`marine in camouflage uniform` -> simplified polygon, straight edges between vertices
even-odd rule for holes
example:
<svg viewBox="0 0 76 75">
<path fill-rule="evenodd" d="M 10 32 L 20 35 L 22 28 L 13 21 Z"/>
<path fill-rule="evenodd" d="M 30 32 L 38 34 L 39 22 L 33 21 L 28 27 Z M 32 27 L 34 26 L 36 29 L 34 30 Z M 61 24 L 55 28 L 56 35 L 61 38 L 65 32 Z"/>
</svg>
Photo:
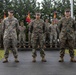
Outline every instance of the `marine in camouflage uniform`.
<svg viewBox="0 0 76 75">
<path fill-rule="evenodd" d="M 69 51 L 71 59 L 69 60 L 72 62 L 76 62 L 76 60 L 74 58 L 74 49 L 73 51 L 74 47 L 75 33 L 76 28 L 76 24 L 74 20 L 74 18 L 73 20 L 70 16 L 70 10 L 68 9 L 66 10 L 65 11 L 65 17 L 61 19 L 58 25 L 59 30 L 60 32 L 59 36 L 60 44 L 60 50 L 61 48 L 60 53 L 60 58 L 59 62 L 63 62 L 64 61 L 63 57 L 64 57 L 66 45 L 68 46 Z"/>
<path fill-rule="evenodd" d="M 47 40 L 48 43 L 50 38 L 49 35 L 49 28 L 50 24 L 47 18 L 45 21 L 45 28 L 46 30 L 44 34 L 44 44 L 45 44 Z M 46 47 L 45 45 L 44 47 Z"/>
<path fill-rule="evenodd" d="M 23 22 L 20 22 L 19 31 L 19 47 L 21 47 L 22 43 L 24 48 L 25 48 L 26 35 L 25 36 L 26 31 L 26 27 L 25 27 Z"/>
<path fill-rule="evenodd" d="M 57 23 L 56 25 L 54 20 L 52 20 L 52 23 L 49 28 L 50 38 L 50 46 L 51 48 L 53 44 L 53 40 L 55 43 L 55 48 L 57 48 L 57 31 L 58 33 Z"/>
<path fill-rule="evenodd" d="M 12 51 L 15 59 L 15 62 L 19 62 L 17 58 L 18 58 L 17 49 L 17 34 L 16 30 L 20 29 L 19 28 L 19 24 L 18 21 L 13 15 L 13 10 L 9 10 L 8 13 L 8 17 L 3 20 L 2 24 L 3 34 L 4 32 L 3 39 L 4 49 L 5 51 L 4 56 L 5 58 L 3 62 L 4 63 L 8 62 L 9 51 L 8 47 L 9 49 L 11 43 L 12 47 Z"/>
<path fill-rule="evenodd" d="M 40 54 L 42 58 L 42 62 L 46 62 L 45 58 L 44 47 L 43 49 L 44 43 L 44 38 L 43 40 L 45 31 L 45 25 L 43 20 L 41 19 L 40 18 L 41 13 L 40 15 L 40 13 L 36 13 L 36 18 L 32 23 L 31 21 L 30 27 L 30 31 L 32 35 L 31 36 L 31 42 L 33 50 L 32 49 L 33 56 L 32 54 L 33 60 L 33 62 L 36 62 L 36 55 L 37 57 L 36 51 L 38 43 L 39 42 L 40 46 L 39 44 L 40 48 Z"/>
</svg>

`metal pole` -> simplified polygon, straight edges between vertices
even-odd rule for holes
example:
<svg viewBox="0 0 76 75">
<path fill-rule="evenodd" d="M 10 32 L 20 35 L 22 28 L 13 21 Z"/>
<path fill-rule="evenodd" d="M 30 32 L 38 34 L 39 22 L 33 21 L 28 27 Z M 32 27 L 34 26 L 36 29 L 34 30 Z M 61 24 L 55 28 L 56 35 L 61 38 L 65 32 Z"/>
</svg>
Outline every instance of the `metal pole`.
<svg viewBox="0 0 76 75">
<path fill-rule="evenodd" d="M 71 17 L 74 18 L 73 13 L 73 0 L 70 0 L 71 6 Z"/>
</svg>

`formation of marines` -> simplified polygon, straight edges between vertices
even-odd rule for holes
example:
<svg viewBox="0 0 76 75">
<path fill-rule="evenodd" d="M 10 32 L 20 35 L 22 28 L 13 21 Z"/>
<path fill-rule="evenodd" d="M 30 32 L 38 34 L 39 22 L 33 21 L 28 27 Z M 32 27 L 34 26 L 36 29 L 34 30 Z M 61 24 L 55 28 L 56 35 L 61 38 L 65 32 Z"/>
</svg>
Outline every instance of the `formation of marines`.
<svg viewBox="0 0 76 75">
<path fill-rule="evenodd" d="M 44 49 L 46 46 L 45 44 L 47 40 L 49 42 L 51 49 L 53 45 L 53 42 L 56 49 L 57 47 L 58 37 L 59 35 L 60 51 L 60 57 L 59 62 L 64 62 L 64 57 L 66 46 L 67 44 L 67 48 L 68 47 L 71 59 L 69 60 L 72 62 L 76 62 L 76 60 L 74 58 L 74 49 L 73 51 L 74 47 L 75 39 L 76 23 L 74 19 L 70 17 L 70 10 L 69 9 L 65 10 L 65 14 L 64 12 L 65 17 L 63 17 L 57 24 L 54 20 L 53 18 L 51 25 L 48 20 L 47 18 L 45 21 L 45 22 L 40 18 L 41 16 L 41 14 L 37 12 L 35 17 L 36 17 L 35 19 L 30 22 L 28 26 L 28 30 L 29 46 L 30 48 L 32 45 L 32 56 L 33 58 L 32 62 L 36 62 L 37 53 L 36 51 L 39 46 L 40 51 L 40 55 L 42 59 L 41 60 L 42 62 L 46 62 L 45 55 L 45 53 Z M 19 46 L 20 48 L 23 44 L 24 49 L 26 47 L 25 42 L 26 44 L 26 27 L 25 27 L 23 22 L 20 22 L 20 27 L 19 24 L 18 20 L 14 17 L 13 12 L 14 11 L 10 10 L 8 12 L 8 17 L 5 19 L 3 21 L 0 26 L 1 26 L 0 28 L 2 28 L 3 39 L 4 51 L 5 49 L 4 59 L 3 63 L 4 63 L 8 62 L 9 50 L 10 46 L 12 46 L 11 50 L 13 53 L 15 60 L 15 62 L 19 62 L 18 58 L 17 49 L 17 44 L 19 39 Z M 18 34 L 18 38 L 17 36 Z M 1 33 L 0 35 L 1 36 Z M 1 40 L 1 37 L 0 38 Z M 46 39 L 47 38 L 49 39 Z"/>
</svg>

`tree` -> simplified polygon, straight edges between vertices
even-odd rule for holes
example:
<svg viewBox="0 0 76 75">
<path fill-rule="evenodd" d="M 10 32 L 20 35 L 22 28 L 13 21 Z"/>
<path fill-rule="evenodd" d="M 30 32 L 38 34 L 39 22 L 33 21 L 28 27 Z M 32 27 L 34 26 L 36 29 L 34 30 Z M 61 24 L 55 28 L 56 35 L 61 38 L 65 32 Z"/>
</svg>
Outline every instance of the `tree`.
<svg viewBox="0 0 76 75">
<path fill-rule="evenodd" d="M 36 9 L 36 0 L 0 0 L 0 7 L 1 5 L 0 11 L 2 14 L 3 16 L 3 12 L 7 12 L 9 9 L 13 9 L 15 13 L 15 15 L 19 20 L 24 18 L 28 13 L 29 12 L 30 12 L 32 16 L 36 11 L 37 7 Z"/>
<path fill-rule="evenodd" d="M 74 14 L 76 20 L 76 0 L 74 0 Z"/>
<path fill-rule="evenodd" d="M 51 15 L 52 17 L 53 8 L 54 8 L 51 0 L 43 0 L 42 3 L 42 7 L 41 11 L 43 15 L 44 20 L 45 19 L 48 18 L 50 20 Z"/>
<path fill-rule="evenodd" d="M 52 19 L 50 17 L 54 18 L 53 17 L 55 11 L 57 14 L 57 18 L 60 18 L 63 14 L 64 16 L 64 11 L 66 8 L 70 8 L 70 0 L 43 0 L 42 3 L 42 10 L 41 8 L 42 14 L 43 12 L 46 17 L 48 14 L 49 19 Z M 47 15 L 46 16 L 46 14 L 47 14 Z"/>
<path fill-rule="evenodd" d="M 20 20 L 25 19 L 29 11 L 32 18 L 34 18 L 34 15 L 36 11 L 38 11 L 42 13 L 42 17 L 43 19 L 48 18 L 49 18 L 49 20 L 53 18 L 54 12 L 57 12 L 57 16 L 59 19 L 61 15 L 62 16 L 64 14 L 64 10 L 67 8 L 70 8 L 70 0 L 43 0 L 40 5 L 39 1 L 38 3 L 37 0 L 0 0 L 0 8 L 1 6 L 0 11 L 0 18 L 2 18 L 5 11 L 6 13 L 8 9 L 13 9 L 15 13 L 14 16 L 15 14 L 15 18 L 16 17 Z M 74 0 L 74 15 L 76 15 L 76 1 Z"/>
<path fill-rule="evenodd" d="M 1 6 L 0 11 L 0 19 L 3 18 L 3 13 L 4 15 L 3 11 L 4 13 L 3 6 L 3 0 L 0 0 L 0 8 Z"/>
</svg>

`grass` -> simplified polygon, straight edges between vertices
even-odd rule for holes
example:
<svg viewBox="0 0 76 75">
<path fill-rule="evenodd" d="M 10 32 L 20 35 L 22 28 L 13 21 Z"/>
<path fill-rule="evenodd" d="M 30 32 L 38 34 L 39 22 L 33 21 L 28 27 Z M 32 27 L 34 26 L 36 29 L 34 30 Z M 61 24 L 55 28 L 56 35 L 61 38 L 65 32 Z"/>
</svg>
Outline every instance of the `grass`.
<svg viewBox="0 0 76 75">
<path fill-rule="evenodd" d="M 4 59 L 4 50 L 0 50 L 0 61 L 3 57 Z M 9 52 L 11 53 L 10 49 Z"/>
<path fill-rule="evenodd" d="M 0 61 L 4 56 L 4 50 L 0 50 Z"/>
<path fill-rule="evenodd" d="M 65 53 L 68 54 L 69 54 L 69 50 L 66 49 Z M 76 57 L 76 49 L 74 49 L 74 54 Z"/>
</svg>

